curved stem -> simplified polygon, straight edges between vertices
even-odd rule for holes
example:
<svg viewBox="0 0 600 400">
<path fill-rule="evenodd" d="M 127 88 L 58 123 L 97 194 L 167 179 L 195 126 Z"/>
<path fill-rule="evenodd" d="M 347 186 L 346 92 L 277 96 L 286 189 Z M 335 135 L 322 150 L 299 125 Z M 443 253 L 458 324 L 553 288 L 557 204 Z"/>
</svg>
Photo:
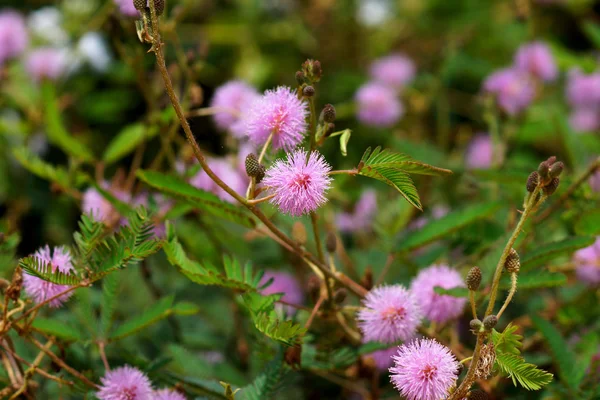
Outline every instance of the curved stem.
<svg viewBox="0 0 600 400">
<path fill-rule="evenodd" d="M 469 299 L 472 311 L 473 317 L 475 319 L 477 319 L 477 315 L 475 297 L 475 291 L 471 290 L 469 292 Z"/>
<path fill-rule="evenodd" d="M 513 272 L 511 275 L 511 287 L 506 299 L 503 305 L 497 315 L 498 320 L 506 309 L 508 305 L 511 301 L 516 291 L 517 287 L 517 273 Z"/>
<path fill-rule="evenodd" d="M 358 170 L 357 169 L 354 169 L 350 170 L 337 170 L 331 171 L 327 174 L 332 175 L 341 174 L 356 175 L 358 174 Z"/>
</svg>

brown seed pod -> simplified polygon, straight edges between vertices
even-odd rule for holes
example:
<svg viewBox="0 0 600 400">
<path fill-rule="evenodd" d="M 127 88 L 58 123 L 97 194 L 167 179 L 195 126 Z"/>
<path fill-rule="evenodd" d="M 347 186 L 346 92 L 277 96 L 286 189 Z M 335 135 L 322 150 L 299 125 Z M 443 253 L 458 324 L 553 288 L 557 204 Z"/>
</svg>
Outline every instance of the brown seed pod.
<svg viewBox="0 0 600 400">
<path fill-rule="evenodd" d="M 504 266 L 507 271 L 511 273 L 518 273 L 520 269 L 520 258 L 517 252 L 514 248 L 511 248 L 510 252 L 505 261 L 505 262 Z"/>
<path fill-rule="evenodd" d="M 529 176 L 527 180 L 526 187 L 528 192 L 530 193 L 534 192 L 539 182 L 539 174 L 536 170 L 529 175 Z"/>
<path fill-rule="evenodd" d="M 479 267 L 472 267 L 469 271 L 466 278 L 466 283 L 469 290 L 475 291 L 479 288 L 482 278 L 482 276 L 481 271 Z"/>
<path fill-rule="evenodd" d="M 555 192 L 558 187 L 560 182 L 559 178 L 553 178 L 550 183 L 545 186 L 544 187 L 543 189 L 545 194 L 549 196 L 550 195 L 551 195 Z"/>
</svg>

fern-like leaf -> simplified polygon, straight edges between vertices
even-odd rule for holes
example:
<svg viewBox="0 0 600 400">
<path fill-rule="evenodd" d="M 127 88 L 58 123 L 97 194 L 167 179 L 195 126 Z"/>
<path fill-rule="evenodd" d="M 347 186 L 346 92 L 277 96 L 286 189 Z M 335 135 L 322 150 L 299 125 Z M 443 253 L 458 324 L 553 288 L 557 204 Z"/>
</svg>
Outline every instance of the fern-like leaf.
<svg viewBox="0 0 600 400">
<path fill-rule="evenodd" d="M 521 356 L 513 354 L 497 352 L 496 357 L 496 364 L 502 372 L 512 379 L 514 385 L 517 386 L 517 382 L 523 387 L 528 390 L 538 390 L 551 382 L 553 378 L 553 374 L 537 368 L 534 364 L 527 363 Z"/>
<path fill-rule="evenodd" d="M 280 383 L 289 371 L 283 363 L 283 356 L 281 350 L 273 360 L 268 363 L 265 368 L 254 380 L 251 384 L 243 388 L 240 393 L 243 400 L 267 400 L 282 397 L 275 397 Z"/>
<path fill-rule="evenodd" d="M 20 267 L 28 274 L 49 282 L 61 285 L 75 286 L 81 282 L 81 278 L 74 273 L 63 273 L 57 269 L 53 271 L 52 265 L 37 257 L 33 256 L 29 256 L 19 260 Z"/>
</svg>

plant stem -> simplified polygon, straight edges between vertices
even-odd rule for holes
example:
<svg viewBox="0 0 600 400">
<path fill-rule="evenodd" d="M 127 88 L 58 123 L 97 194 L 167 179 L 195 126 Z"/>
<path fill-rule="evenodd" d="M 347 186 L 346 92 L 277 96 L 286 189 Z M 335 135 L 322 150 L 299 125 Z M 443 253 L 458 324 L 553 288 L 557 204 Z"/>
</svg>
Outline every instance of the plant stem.
<svg viewBox="0 0 600 400">
<path fill-rule="evenodd" d="M 499 319 L 511 301 L 516 291 L 517 287 L 517 273 L 513 272 L 512 274 L 511 272 L 511 287 L 506 299 L 503 305 L 500 310 L 497 314 L 497 318 Z"/>
<path fill-rule="evenodd" d="M 471 290 L 469 292 L 469 299 L 472 311 L 473 317 L 475 319 L 477 319 L 477 315 L 475 297 L 475 291 Z"/>
<path fill-rule="evenodd" d="M 318 225 L 318 218 L 316 213 L 315 212 L 311 212 L 310 214 L 312 227 L 318 256 L 320 261 L 324 263 L 325 260 L 321 241 L 320 236 Z"/>
<path fill-rule="evenodd" d="M 447 400 L 458 400 L 463 399 L 466 395 L 471 386 L 474 381 L 476 368 L 479 361 L 482 346 L 485 339 L 484 334 L 478 334 L 477 340 L 473 355 L 472 360 L 466 375 L 462 383 L 457 389 Z"/>
<path fill-rule="evenodd" d="M 292 248 L 294 252 L 314 264 L 322 271 L 324 275 L 337 280 L 357 295 L 362 297 L 366 291 L 364 288 L 352 281 L 352 285 L 348 283 L 348 277 L 344 282 L 338 275 L 334 274 L 321 262 L 315 258 L 312 254 L 307 252 L 296 242 L 290 238 L 277 228 L 255 205 L 249 204 L 245 198 L 241 196 L 226 184 L 210 169 L 202 152 L 196 141 L 189 125 L 186 119 L 174 89 L 168 72 L 166 66 L 159 33 L 158 18 L 155 9 L 154 2 L 149 2 L 149 4 L 154 35 L 152 48 L 149 50 L 154 52 L 157 60 L 157 65 L 163 79 L 164 85 L 173 107 L 180 121 L 188 142 L 192 148 L 195 156 L 203 169 L 210 178 L 220 187 L 250 211 L 272 232 L 281 240 Z"/>
<path fill-rule="evenodd" d="M 353 175 L 353 176 L 358 174 L 358 170 L 357 169 L 353 169 L 351 170 L 337 170 L 331 171 L 328 173 L 329 175 L 344 174 Z"/>
</svg>

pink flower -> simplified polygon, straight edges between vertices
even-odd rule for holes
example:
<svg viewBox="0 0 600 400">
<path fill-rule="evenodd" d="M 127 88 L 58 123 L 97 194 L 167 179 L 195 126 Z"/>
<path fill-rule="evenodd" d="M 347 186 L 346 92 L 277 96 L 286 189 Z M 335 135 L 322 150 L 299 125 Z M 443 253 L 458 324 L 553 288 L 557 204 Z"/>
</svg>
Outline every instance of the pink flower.
<svg viewBox="0 0 600 400">
<path fill-rule="evenodd" d="M 315 151 L 311 153 L 307 161 L 307 153 L 303 150 L 297 150 L 292 153 L 288 153 L 286 160 L 277 160 L 267 171 L 262 184 L 271 190 L 275 196 L 270 200 L 273 204 L 277 205 L 281 212 L 294 216 L 298 216 L 309 213 L 315 210 L 326 202 L 325 192 L 330 188 L 331 180 L 328 174 L 331 169 L 321 154 Z"/>
<path fill-rule="evenodd" d="M 115 3 L 119 9 L 119 12 L 125 16 L 130 17 L 134 17 L 139 18 L 140 14 L 134 6 L 133 4 L 133 0 L 114 0 Z"/>
<path fill-rule="evenodd" d="M 67 56 L 64 50 L 52 48 L 40 48 L 33 51 L 27 56 L 26 65 L 26 69 L 31 78 L 37 82 L 47 79 L 48 80 L 56 80 L 62 76 L 65 72 L 67 67 Z"/>
<path fill-rule="evenodd" d="M 372 223 L 377 210 L 377 203 L 376 192 L 373 190 L 365 190 L 362 194 L 356 205 L 353 213 L 347 213 L 343 212 L 338 214 L 336 217 L 336 224 L 339 230 L 343 232 L 359 232 L 369 229 Z"/>
<path fill-rule="evenodd" d="M 595 173 L 589 178 L 589 183 L 591 187 L 594 192 L 600 192 L 600 171 L 599 171 Z"/>
<path fill-rule="evenodd" d="M 5 9 L 0 12 L 0 66 L 4 65 L 4 62 L 20 55 L 26 48 L 29 40 L 26 25 L 22 15 L 12 10 Z"/>
<path fill-rule="evenodd" d="M 269 295 L 279 293 L 283 293 L 281 300 L 294 305 L 301 305 L 304 300 L 304 294 L 301 286 L 297 279 L 292 274 L 282 271 L 266 270 L 260 283 L 261 286 L 265 284 L 271 279 L 274 281 L 266 288 L 261 291 L 262 295 Z M 296 310 L 292 307 L 285 306 L 287 307 L 280 307 L 288 314 L 293 314 Z"/>
<path fill-rule="evenodd" d="M 252 102 L 260 97 L 255 88 L 242 81 L 230 81 L 217 88 L 211 102 L 211 106 L 222 110 L 215 113 L 213 117 L 216 125 L 223 130 L 230 130 L 235 136 L 240 138 L 245 137 L 244 125 L 242 116 L 247 110 Z"/>
<path fill-rule="evenodd" d="M 136 368 L 127 365 L 106 372 L 105 376 L 101 380 L 100 390 L 95 393 L 99 400 L 154 400 L 154 394 L 150 381 L 146 375 Z"/>
<path fill-rule="evenodd" d="M 94 188 L 90 188 L 83 193 L 82 206 L 83 213 L 91 215 L 95 220 L 100 221 L 108 225 L 112 224 L 119 221 L 120 217 L 117 211 L 108 200 L 103 197 L 101 193 Z M 129 202 L 130 198 L 129 194 L 121 190 L 114 188 L 109 188 L 108 183 L 103 183 L 102 185 L 104 189 L 109 191 L 114 197 L 123 202 Z"/>
<path fill-rule="evenodd" d="M 245 196 L 245 192 L 248 182 L 248 178 L 243 174 L 228 160 L 224 158 L 219 159 L 216 158 L 208 160 L 209 166 L 217 176 L 237 193 L 241 195 Z M 210 192 L 216 195 L 221 199 L 233 203 L 237 201 L 219 186 L 201 169 L 195 176 L 190 179 L 190 184 L 196 187 Z"/>
<path fill-rule="evenodd" d="M 362 333 L 364 341 L 376 341 L 384 343 L 393 343 L 399 340 L 405 341 L 413 338 L 420 323 L 422 318 L 422 313 L 413 294 L 400 285 L 382 286 L 372 289 L 367 295 L 363 301 L 363 308 L 357 313 L 358 325 Z"/>
<path fill-rule="evenodd" d="M 358 120 L 365 124 L 380 127 L 388 127 L 393 125 L 398 122 L 404 111 L 403 107 L 394 90 L 391 88 L 378 83 L 367 83 L 359 88 L 355 95 Z"/>
<path fill-rule="evenodd" d="M 398 348 L 398 353 L 393 358 L 395 366 L 390 368 L 391 382 L 406 400 L 440 400 L 446 398 L 450 389 L 455 385 L 458 375 L 459 364 L 449 349 L 432 339 L 420 339 L 408 344 L 404 344 Z"/>
<path fill-rule="evenodd" d="M 571 113 L 569 117 L 569 123 L 572 128 L 576 131 L 581 132 L 591 132 L 600 129 L 600 107 L 587 107 L 577 106 Z"/>
<path fill-rule="evenodd" d="M 292 150 L 302 142 L 307 128 L 306 118 L 308 114 L 308 108 L 306 103 L 298 99 L 295 91 L 287 87 L 280 86 L 274 90 L 267 90 L 263 96 L 252 102 L 246 114 L 245 121 L 245 127 L 246 133 L 252 141 L 259 145 L 264 144 L 273 133 L 272 145 L 274 149 L 284 149 L 288 151 Z"/>
<path fill-rule="evenodd" d="M 55 284 L 28 274 L 23 274 L 23 286 L 27 295 L 39 304 L 67 290 L 71 286 Z M 55 247 L 52 254 L 50 246 L 45 246 L 37 251 L 33 256 L 37 258 L 44 264 L 49 264 L 53 272 L 57 270 L 63 273 L 67 273 L 74 272 L 70 253 L 66 247 Z M 48 303 L 50 307 L 57 308 L 70 298 L 73 292 L 71 291 L 53 300 Z"/>
<path fill-rule="evenodd" d="M 576 69 L 569 70 L 566 92 L 567 99 L 570 105 L 577 108 L 588 108 L 592 109 L 600 107 L 600 72 L 598 72 L 588 75 L 583 74 L 580 70 Z"/>
<path fill-rule="evenodd" d="M 155 194 L 141 193 L 135 197 L 132 205 L 136 207 L 139 206 L 144 206 L 147 210 L 151 205 L 156 207 L 156 214 L 152 217 L 156 220 L 154 222 L 153 233 L 156 238 L 164 238 L 166 235 L 166 228 L 164 223 L 159 221 L 172 207 L 173 202 L 161 194 Z"/>
<path fill-rule="evenodd" d="M 174 390 L 166 389 L 163 389 L 156 391 L 154 395 L 153 400 L 186 400 L 185 396 Z"/>
<path fill-rule="evenodd" d="M 376 368 L 381 372 L 387 371 L 393 364 L 393 360 L 392 356 L 396 354 L 397 350 L 397 346 L 393 346 L 387 349 L 378 350 L 368 355 L 373 358 Z"/>
<path fill-rule="evenodd" d="M 386 86 L 388 86 L 396 90 L 400 89 L 414 79 L 416 72 L 415 66 L 411 59 L 402 54 L 393 54 L 374 61 L 371 66 L 370 71 L 371 78 L 376 82 Z"/>
<path fill-rule="evenodd" d="M 600 285 L 600 235 L 591 246 L 576 251 L 574 255 L 574 262 L 576 265 L 576 274 L 579 280 L 592 286 Z"/>
<path fill-rule="evenodd" d="M 528 107 L 534 99 L 535 91 L 534 87 L 528 76 L 519 70 L 507 68 L 495 72 L 488 77 L 484 83 L 484 91 L 495 95 L 497 101 L 500 108 L 510 115 L 515 115 Z"/>
<path fill-rule="evenodd" d="M 426 318 L 434 322 L 443 323 L 458 317 L 462 314 L 464 306 L 467 302 L 467 298 L 460 298 L 448 295 L 443 295 L 435 293 L 434 288 L 439 287 L 446 289 L 450 289 L 458 287 L 466 287 L 461 275 L 455 270 L 445 265 L 435 265 L 421 271 L 415 278 L 411 285 L 411 289 Z"/>
<path fill-rule="evenodd" d="M 409 229 L 413 230 L 417 230 L 423 228 L 431 220 L 436 220 L 441 218 L 448 214 L 450 210 L 448 206 L 443 204 L 438 204 L 440 205 L 435 205 L 432 209 L 431 216 L 429 217 L 425 216 L 421 216 L 416 219 L 409 224 Z"/>
<path fill-rule="evenodd" d="M 493 148 L 490 136 L 486 134 L 477 134 L 471 141 L 466 152 L 466 163 L 468 168 L 475 169 L 486 169 L 491 166 L 493 154 Z"/>
<path fill-rule="evenodd" d="M 533 42 L 521 46 L 516 53 L 514 62 L 517 69 L 529 74 L 533 77 L 546 81 L 554 81 L 558 76 L 558 70 L 553 57 L 547 45 L 542 42 Z"/>
</svg>

